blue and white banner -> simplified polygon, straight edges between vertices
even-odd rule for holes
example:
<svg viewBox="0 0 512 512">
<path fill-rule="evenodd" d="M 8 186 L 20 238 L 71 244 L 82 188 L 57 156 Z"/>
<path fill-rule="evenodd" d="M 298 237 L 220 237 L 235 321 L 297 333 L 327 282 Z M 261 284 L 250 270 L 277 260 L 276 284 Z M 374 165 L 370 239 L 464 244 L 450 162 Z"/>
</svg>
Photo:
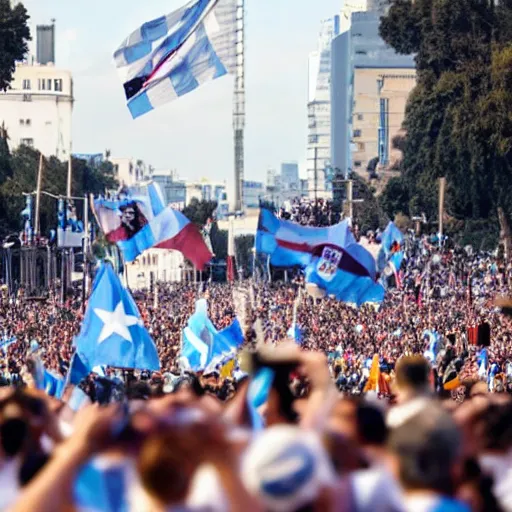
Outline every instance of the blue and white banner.
<svg viewBox="0 0 512 512">
<path fill-rule="evenodd" d="M 236 0 L 193 0 L 170 14 L 145 23 L 131 34 L 121 45 L 113 56 L 121 74 L 129 109 L 134 119 L 154 109 L 194 90 L 205 83 L 230 73 L 234 73 L 236 68 L 236 47 L 237 9 Z"/>
<path fill-rule="evenodd" d="M 257 252 L 269 255 L 271 264 L 282 267 L 298 266 L 305 270 L 306 281 L 316 285 L 339 300 L 358 305 L 368 302 L 373 303 L 382 303 L 385 292 L 383 287 L 376 282 L 376 266 L 374 258 L 364 247 L 357 243 L 351 231 L 347 220 L 333 226 L 322 228 L 307 227 L 277 218 L 271 211 L 261 209 L 255 243 Z"/>
</svg>

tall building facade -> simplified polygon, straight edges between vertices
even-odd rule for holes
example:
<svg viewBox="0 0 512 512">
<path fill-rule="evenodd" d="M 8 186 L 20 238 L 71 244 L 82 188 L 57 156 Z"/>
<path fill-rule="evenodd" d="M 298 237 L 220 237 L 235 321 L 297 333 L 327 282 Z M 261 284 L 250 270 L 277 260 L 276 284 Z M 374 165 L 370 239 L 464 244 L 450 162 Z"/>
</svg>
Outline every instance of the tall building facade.
<svg viewBox="0 0 512 512">
<path fill-rule="evenodd" d="M 415 66 L 414 57 L 409 55 L 399 55 L 383 41 L 379 34 L 380 18 L 385 7 L 375 0 L 376 10 L 353 14 L 351 31 L 353 70 L 352 119 L 352 158 L 353 170 L 362 175 L 371 174 L 379 168 L 387 168 L 390 164 L 393 137 L 400 131 L 405 111 L 406 102 L 410 92 L 415 87 Z"/>
<path fill-rule="evenodd" d="M 36 49 L 36 60 L 38 64 L 45 65 L 56 62 L 55 49 L 55 24 L 50 25 L 38 25 L 36 29 L 37 34 Z"/>
<path fill-rule="evenodd" d="M 353 170 L 364 175 L 368 169 L 372 171 L 390 164 L 393 137 L 400 129 L 408 96 L 415 83 L 415 68 L 414 57 L 399 55 L 380 38 L 379 31 L 380 19 L 388 5 L 378 0 L 369 0 L 369 12 L 352 12 L 350 28 L 333 40 L 332 61 L 331 107 L 332 123 L 332 168 L 340 170 L 344 175 Z"/>
<path fill-rule="evenodd" d="M 322 21 L 318 45 L 318 49 L 309 55 L 308 126 L 307 163 L 308 190 L 311 197 L 323 197 L 327 195 L 324 169 L 330 165 L 331 151 L 331 91 L 330 87 L 331 73 L 331 41 L 340 33 L 340 15 Z"/>
<path fill-rule="evenodd" d="M 243 205 L 245 209 L 250 208 L 248 209 L 258 208 L 261 200 L 265 195 L 265 184 L 262 182 L 243 180 Z"/>
<path fill-rule="evenodd" d="M 286 162 L 281 164 L 280 187 L 281 196 L 284 201 L 293 199 L 300 196 L 300 187 L 299 168 L 297 162 Z"/>
<path fill-rule="evenodd" d="M 184 207 L 186 200 L 186 189 L 185 182 L 180 180 L 176 170 L 162 170 L 160 171 L 154 171 L 151 177 L 152 180 L 159 185 L 161 191 L 164 197 L 165 204 L 170 205 L 175 208 L 179 208 Z"/>
<path fill-rule="evenodd" d="M 0 92 L 0 124 L 5 123 L 11 148 L 15 148 L 22 144 L 33 147 L 47 156 L 54 156 L 65 161 L 70 155 L 72 139 L 72 114 L 74 101 L 73 84 L 72 76 L 70 71 L 59 69 L 51 65 L 43 66 L 17 63 L 10 89 L 4 92 Z"/>
</svg>

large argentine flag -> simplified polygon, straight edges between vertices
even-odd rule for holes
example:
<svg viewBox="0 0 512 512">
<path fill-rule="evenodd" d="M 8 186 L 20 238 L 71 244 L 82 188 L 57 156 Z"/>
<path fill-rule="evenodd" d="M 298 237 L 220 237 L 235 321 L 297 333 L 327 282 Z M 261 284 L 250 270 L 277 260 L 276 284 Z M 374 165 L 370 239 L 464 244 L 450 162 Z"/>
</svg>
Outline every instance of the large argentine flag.
<svg viewBox="0 0 512 512">
<path fill-rule="evenodd" d="M 145 196 L 129 196 L 123 199 L 114 200 L 98 199 L 94 201 L 94 212 L 100 226 L 108 241 L 117 244 L 121 251 L 126 262 L 132 262 L 145 250 L 153 247 L 178 250 L 200 270 L 209 262 L 212 256 L 196 226 L 189 221 L 182 213 L 165 206 L 158 185 L 151 182 L 147 187 Z"/>
<path fill-rule="evenodd" d="M 114 59 L 122 77 L 126 96 L 131 114 L 136 118 L 160 106 L 192 91 L 205 83 L 235 71 L 236 65 L 236 45 L 237 11 L 236 0 L 193 0 L 170 14 L 145 23 L 128 37 L 114 54 Z"/>
<path fill-rule="evenodd" d="M 261 253 L 268 254 L 273 265 L 283 267 L 297 266 L 305 269 L 306 278 L 308 282 L 315 284 L 340 300 L 360 305 L 366 302 L 382 302 L 385 292 L 381 285 L 375 283 L 376 275 L 376 265 L 373 256 L 354 239 L 347 221 L 325 228 L 304 227 L 294 223 L 278 219 L 270 211 L 261 209 L 256 239 L 256 250 Z"/>
</svg>

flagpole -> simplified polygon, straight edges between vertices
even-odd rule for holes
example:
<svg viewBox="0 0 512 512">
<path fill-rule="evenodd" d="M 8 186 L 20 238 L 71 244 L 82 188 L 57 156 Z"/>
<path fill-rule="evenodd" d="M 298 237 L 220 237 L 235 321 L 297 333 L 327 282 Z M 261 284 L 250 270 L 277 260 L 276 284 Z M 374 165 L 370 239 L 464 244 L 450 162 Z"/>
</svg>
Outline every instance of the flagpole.
<svg viewBox="0 0 512 512">
<path fill-rule="evenodd" d="M 42 183 L 43 161 L 43 157 L 42 152 L 40 155 L 38 173 L 37 181 L 36 200 L 35 224 L 34 235 L 35 240 L 40 234 L 40 207 L 41 189 Z"/>
<path fill-rule="evenodd" d="M 439 180 L 439 247 L 442 247 L 443 230 L 444 204 L 445 200 L 446 178 L 442 176 Z"/>
</svg>

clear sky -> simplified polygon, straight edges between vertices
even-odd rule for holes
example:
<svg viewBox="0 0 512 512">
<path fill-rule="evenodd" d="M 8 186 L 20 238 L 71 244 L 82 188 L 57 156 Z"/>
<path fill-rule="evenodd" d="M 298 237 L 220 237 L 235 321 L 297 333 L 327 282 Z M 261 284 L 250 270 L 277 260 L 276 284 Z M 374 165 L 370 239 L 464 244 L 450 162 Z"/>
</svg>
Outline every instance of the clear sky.
<svg viewBox="0 0 512 512">
<path fill-rule="evenodd" d="M 76 99 L 73 128 L 73 151 L 79 153 L 98 153 L 110 148 L 113 157 L 132 157 L 143 160 L 157 169 L 177 169 L 181 178 L 192 179 L 207 178 L 232 181 L 233 168 L 232 101 L 233 78 L 224 77 L 205 86 L 134 121 L 125 105 L 123 90 L 112 60 L 112 54 L 125 37 L 144 22 L 172 11 L 187 0 L 23 0 L 34 24 L 49 23 L 52 18 L 56 18 L 57 36 L 56 58 L 58 67 L 68 68 L 73 72 Z M 247 112 L 245 150 L 245 179 L 264 181 L 267 167 L 278 167 L 282 161 L 299 161 L 302 174 L 305 169 L 307 130 L 307 109 L 308 53 L 316 47 L 321 20 L 339 12 L 342 0 L 246 0 L 246 78 Z"/>
</svg>

